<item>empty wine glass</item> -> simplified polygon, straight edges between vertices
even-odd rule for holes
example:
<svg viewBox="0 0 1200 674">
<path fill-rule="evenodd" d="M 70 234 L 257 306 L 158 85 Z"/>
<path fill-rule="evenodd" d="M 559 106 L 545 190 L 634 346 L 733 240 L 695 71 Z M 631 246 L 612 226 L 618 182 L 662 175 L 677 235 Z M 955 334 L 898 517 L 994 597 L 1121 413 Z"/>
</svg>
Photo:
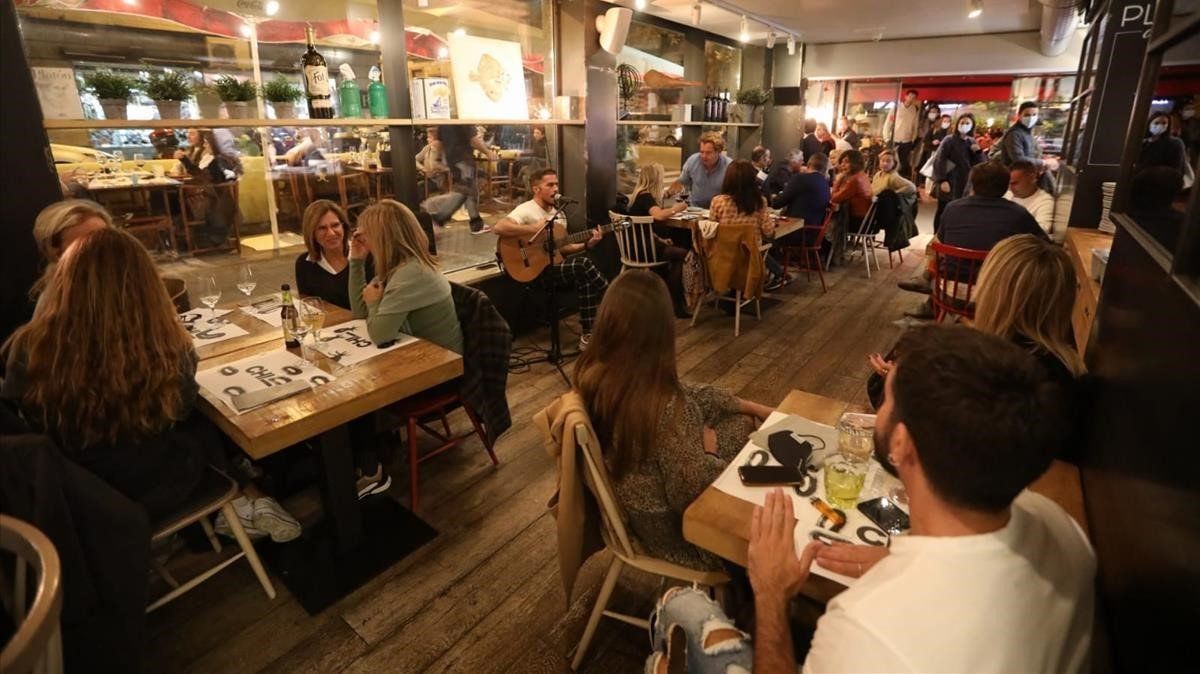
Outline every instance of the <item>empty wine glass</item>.
<svg viewBox="0 0 1200 674">
<path fill-rule="evenodd" d="M 320 334 L 325 318 L 325 309 L 323 303 L 320 298 L 314 297 L 310 297 L 302 300 L 299 307 L 299 311 L 301 322 L 313 334 L 314 344 L 321 341 Z"/>
<path fill-rule="evenodd" d="M 210 276 L 204 280 L 202 292 L 200 299 L 203 304 L 209 307 L 213 318 L 215 318 L 215 305 L 220 301 L 221 292 L 214 277 Z"/>
<path fill-rule="evenodd" d="M 237 279 L 236 288 L 248 298 L 251 296 L 257 284 L 250 265 L 248 264 L 242 264 L 239 269 Z"/>
<path fill-rule="evenodd" d="M 119 150 L 115 150 L 113 154 L 114 173 L 115 172 L 119 171 L 124 160 L 124 155 L 123 151 Z"/>
<path fill-rule="evenodd" d="M 139 171 L 143 170 L 146 163 L 145 155 L 141 153 L 134 153 L 133 158 L 136 167 Z"/>
</svg>

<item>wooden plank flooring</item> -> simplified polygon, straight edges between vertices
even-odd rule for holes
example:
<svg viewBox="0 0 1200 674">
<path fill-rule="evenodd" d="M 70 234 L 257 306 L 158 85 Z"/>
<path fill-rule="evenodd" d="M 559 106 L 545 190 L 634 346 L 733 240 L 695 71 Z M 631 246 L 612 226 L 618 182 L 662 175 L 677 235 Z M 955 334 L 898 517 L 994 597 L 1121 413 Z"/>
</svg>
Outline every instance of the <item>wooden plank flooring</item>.
<svg viewBox="0 0 1200 674">
<path fill-rule="evenodd" d="M 436 539 L 318 616 L 309 617 L 278 582 L 279 597 L 269 602 L 244 563 L 236 563 L 193 592 L 149 616 L 148 672 L 569 672 L 566 656 L 579 638 L 609 559 L 604 553 L 586 563 L 571 602 L 564 597 L 558 571 L 553 520 L 544 507 L 555 486 L 555 469 L 530 418 L 565 388 L 555 371 L 542 364 L 510 378 L 509 397 L 515 425 L 497 444 L 500 467 L 492 466 L 476 440 L 426 464 L 422 473 L 422 516 L 440 532 Z M 866 278 L 861 260 L 827 274 L 828 292 L 801 277 L 775 296 L 783 302 L 764 311 L 762 321 L 744 315 L 742 336 L 733 338 L 731 317 L 707 307 L 694 329 L 683 320 L 676 323 L 679 368 L 685 381 L 715 383 L 749 399 L 776 405 L 793 387 L 866 405 L 867 352 L 887 350 L 901 332 L 893 323 L 919 299 L 896 288 L 895 282 L 910 275 L 918 262 L 920 247 L 913 246 L 897 269 L 885 269 Z M 625 624 L 603 620 L 582 672 L 640 672 L 649 647 L 646 634 Z M 657 581 L 627 571 L 613 596 L 614 609 L 646 614 L 652 608 Z M 392 496 L 407 501 L 407 461 L 397 452 Z"/>
</svg>

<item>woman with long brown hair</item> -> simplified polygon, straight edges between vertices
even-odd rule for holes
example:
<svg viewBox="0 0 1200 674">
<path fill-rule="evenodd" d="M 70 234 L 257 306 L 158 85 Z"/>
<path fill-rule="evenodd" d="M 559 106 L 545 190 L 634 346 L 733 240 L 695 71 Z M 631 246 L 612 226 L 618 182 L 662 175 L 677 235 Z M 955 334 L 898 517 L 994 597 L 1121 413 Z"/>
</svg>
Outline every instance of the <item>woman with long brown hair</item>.
<svg viewBox="0 0 1200 674">
<path fill-rule="evenodd" d="M 185 189 L 188 209 L 194 214 L 202 213 L 206 224 L 194 244 L 198 248 L 220 247 L 227 244 L 231 226 L 237 214 L 238 205 L 234 199 L 232 189 L 217 186 L 236 181 L 242 170 L 241 162 L 237 157 L 224 152 L 211 129 L 188 129 L 187 136 L 189 147 L 185 150 L 176 150 L 175 155 L 184 170 L 194 178 L 194 184 Z"/>
<path fill-rule="evenodd" d="M 721 194 L 712 199 L 709 216 L 723 227 L 753 226 L 760 232 L 762 238 L 772 239 L 776 225 L 770 215 L 767 202 L 757 183 L 757 170 L 750 161 L 738 160 L 731 163 L 726 171 Z M 782 286 L 786 280 L 782 266 L 771 257 L 767 255 L 765 263 L 770 276 L 765 283 L 766 291 L 773 291 Z"/>
<path fill-rule="evenodd" d="M 354 317 L 366 319 L 370 338 L 378 345 L 394 341 L 403 333 L 426 339 L 458 353 L 463 353 L 463 339 L 448 281 L 439 270 L 436 260 L 428 251 L 428 241 L 415 216 L 405 205 L 389 198 L 367 207 L 358 218 L 358 225 L 350 244 L 349 296 Z M 369 284 L 366 278 L 365 259 L 369 253 L 373 257 L 376 274 Z"/>
<path fill-rule="evenodd" d="M 575 368 L 573 385 L 582 398 L 604 451 L 615 493 L 628 517 L 630 528 L 650 554 L 697 569 L 720 569 L 720 560 L 684 541 L 682 534 L 682 511 L 719 475 L 744 444 L 753 425 L 748 417 L 763 419 L 773 410 L 763 405 L 741 400 L 713 386 L 682 384 L 677 373 L 671 302 L 664 282 L 647 270 L 632 270 L 619 275 L 609 287 L 599 309 L 590 348 L 581 354 Z"/>
</svg>

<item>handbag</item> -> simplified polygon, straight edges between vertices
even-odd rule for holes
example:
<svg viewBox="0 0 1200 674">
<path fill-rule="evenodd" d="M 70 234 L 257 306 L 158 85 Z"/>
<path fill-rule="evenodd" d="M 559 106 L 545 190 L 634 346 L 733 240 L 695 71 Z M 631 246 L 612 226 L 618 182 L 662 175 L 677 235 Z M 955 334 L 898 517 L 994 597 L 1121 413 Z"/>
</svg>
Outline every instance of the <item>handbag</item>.
<svg viewBox="0 0 1200 674">
<path fill-rule="evenodd" d="M 938 146 L 937 150 L 931 154 L 929 158 L 920 170 L 921 175 L 931 179 L 934 177 L 934 163 L 939 156 L 945 144 L 945 139 Z M 945 164 L 946 168 L 946 175 L 951 173 L 956 169 L 956 164 L 952 161 L 946 160 Z"/>
</svg>

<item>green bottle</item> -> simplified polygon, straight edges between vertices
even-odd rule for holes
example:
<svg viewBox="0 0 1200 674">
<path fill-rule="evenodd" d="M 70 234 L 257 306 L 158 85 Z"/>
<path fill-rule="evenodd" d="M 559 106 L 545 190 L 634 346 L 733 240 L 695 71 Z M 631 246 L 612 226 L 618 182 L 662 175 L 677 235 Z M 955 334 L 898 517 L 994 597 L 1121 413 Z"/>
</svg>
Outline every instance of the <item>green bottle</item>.
<svg viewBox="0 0 1200 674">
<path fill-rule="evenodd" d="M 382 81 L 382 74 L 378 66 L 372 66 L 369 72 L 369 78 L 371 81 L 368 87 L 368 98 L 369 108 L 372 118 L 380 119 L 389 117 L 389 113 L 386 88 Z"/>
<path fill-rule="evenodd" d="M 361 92 L 357 85 L 353 71 L 347 63 L 338 68 L 343 78 L 339 88 L 339 101 L 342 118 L 362 118 L 361 97 Z"/>
</svg>

